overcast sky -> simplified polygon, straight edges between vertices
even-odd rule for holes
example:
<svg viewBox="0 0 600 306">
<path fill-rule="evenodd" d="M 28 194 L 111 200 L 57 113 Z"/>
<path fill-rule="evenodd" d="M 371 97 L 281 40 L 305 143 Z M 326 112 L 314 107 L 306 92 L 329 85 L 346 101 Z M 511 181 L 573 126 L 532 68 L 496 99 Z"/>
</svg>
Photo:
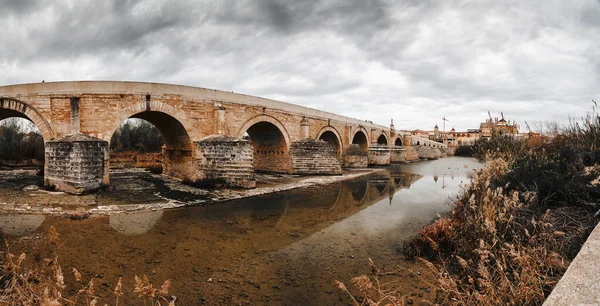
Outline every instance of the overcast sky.
<svg viewBox="0 0 600 306">
<path fill-rule="evenodd" d="M 0 0 L 0 84 L 74 80 L 121 80 L 171 83 L 218 89 L 270 98 L 388 125 L 392 117 L 397 129 L 430 129 L 445 116 L 449 119 L 445 129 L 478 128 L 489 112 L 498 117 L 503 110 L 506 119 L 518 121 L 525 131 L 524 121 L 541 126 L 543 122 L 566 122 L 570 116 L 579 118 L 591 110 L 591 99 L 600 100 L 600 0 L 466 1 L 409 0 L 405 1 L 352 0 L 178 1 L 75 0 L 71 1 Z"/>
</svg>

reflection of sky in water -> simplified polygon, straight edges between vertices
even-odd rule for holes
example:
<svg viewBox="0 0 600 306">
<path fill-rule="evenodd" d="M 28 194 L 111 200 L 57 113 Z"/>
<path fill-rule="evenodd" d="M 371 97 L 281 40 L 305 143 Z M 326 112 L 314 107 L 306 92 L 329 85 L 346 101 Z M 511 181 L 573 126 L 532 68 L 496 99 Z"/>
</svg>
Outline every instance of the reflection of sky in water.
<svg viewBox="0 0 600 306">
<path fill-rule="evenodd" d="M 393 229 L 401 230 L 406 223 L 432 220 L 438 213 L 449 212 L 451 208 L 447 203 L 448 199 L 457 195 L 461 189 L 462 185 L 469 182 L 472 170 L 482 165 L 469 158 L 461 158 L 456 157 L 437 160 L 393 167 L 392 172 L 399 171 L 398 173 L 412 173 L 424 176 L 416 181 L 408 188 L 398 190 L 393 196 L 391 203 L 387 197 L 348 218 L 332 226 L 328 229 L 334 232 L 341 231 L 345 232 L 349 231 L 356 232 L 366 235 L 379 235 Z M 438 176 L 438 180 L 434 180 L 434 176 Z"/>
<path fill-rule="evenodd" d="M 109 219 L 109 224 L 111 228 L 122 234 L 127 235 L 138 235 L 143 234 L 147 232 L 152 229 L 163 216 L 163 211 L 151 211 L 149 212 L 140 212 L 124 214 L 111 215 Z"/>
<path fill-rule="evenodd" d="M 45 216 L 41 215 L 0 215 L 0 232 L 5 235 L 16 236 L 18 237 L 28 235 L 34 232 L 45 221 Z"/>
</svg>

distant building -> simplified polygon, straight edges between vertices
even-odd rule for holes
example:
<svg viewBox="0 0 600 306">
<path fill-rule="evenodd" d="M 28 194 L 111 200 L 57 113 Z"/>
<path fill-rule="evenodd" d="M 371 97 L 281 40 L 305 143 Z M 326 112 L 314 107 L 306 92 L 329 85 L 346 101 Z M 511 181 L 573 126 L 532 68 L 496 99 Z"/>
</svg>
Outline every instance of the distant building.
<svg viewBox="0 0 600 306">
<path fill-rule="evenodd" d="M 518 126 L 515 121 L 510 122 L 505 120 L 503 115 L 499 121 L 497 117 L 492 120 L 492 118 L 488 119 L 480 124 L 481 138 L 490 138 L 494 131 L 501 135 L 508 135 L 516 137 L 519 135 Z"/>
<path fill-rule="evenodd" d="M 443 143 L 449 146 L 470 146 L 474 144 L 476 140 L 482 138 L 486 139 L 490 138 L 493 132 L 495 131 L 502 135 L 509 135 L 515 137 L 523 137 L 519 134 L 518 127 L 515 121 L 509 121 L 505 120 L 503 114 L 500 120 L 496 117 L 495 119 L 487 119 L 481 123 L 479 129 L 468 129 L 465 131 L 456 131 L 453 127 L 449 132 L 439 131 L 439 128 L 436 124 L 432 132 L 428 132 L 419 130 L 415 130 L 414 132 L 419 131 L 418 134 L 421 135 L 428 133 L 429 139 Z"/>
<path fill-rule="evenodd" d="M 473 145 L 476 140 L 480 138 L 481 134 L 478 130 L 474 129 L 470 129 L 466 131 L 462 132 L 462 131 L 458 132 L 453 128 L 448 132 L 440 132 L 437 124 L 434 128 L 434 131 L 431 140 L 441 142 L 449 146 L 468 146 Z"/>
</svg>

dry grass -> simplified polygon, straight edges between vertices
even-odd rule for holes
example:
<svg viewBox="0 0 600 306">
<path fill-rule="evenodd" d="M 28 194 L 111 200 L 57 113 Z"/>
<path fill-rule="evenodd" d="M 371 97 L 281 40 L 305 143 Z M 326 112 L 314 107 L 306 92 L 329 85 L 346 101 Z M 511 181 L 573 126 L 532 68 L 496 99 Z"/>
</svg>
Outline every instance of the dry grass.
<svg viewBox="0 0 600 306">
<path fill-rule="evenodd" d="M 120 168 L 140 168 L 155 169 L 162 168 L 162 153 L 158 152 L 142 153 L 134 151 L 129 151 L 119 152 L 111 151 L 110 155 L 111 161 L 111 167 Z"/>
<path fill-rule="evenodd" d="M 63 244 L 57 231 L 51 226 L 47 236 L 47 241 L 51 248 L 51 253 L 48 258 L 41 258 L 38 249 L 32 250 L 33 256 L 29 256 L 24 253 L 17 257 L 11 253 L 8 245 L 6 245 L 6 252 L 1 253 L 0 265 L 2 269 L 0 280 L 0 305 L 32 305 L 49 306 L 72 305 L 125 305 L 118 300 L 126 293 L 120 277 L 110 298 L 101 298 L 96 293 L 96 282 L 94 278 L 84 279 L 79 271 L 73 267 L 72 273 L 64 273 L 59 262 L 58 251 Z M 140 304 L 147 305 L 175 305 L 176 298 L 169 296 L 170 280 L 165 281 L 160 288 L 155 288 L 146 276 L 141 277 L 135 276 L 135 284 L 131 291 L 137 297 Z M 80 288 L 68 288 L 67 283 L 75 283 L 80 284 Z M 76 292 L 68 296 L 67 292 Z M 70 277 L 74 281 L 66 281 Z"/>
<path fill-rule="evenodd" d="M 406 304 L 407 297 L 400 294 L 397 287 L 394 283 L 381 283 L 381 277 L 383 274 L 375 265 L 373 261 L 369 257 L 369 262 L 371 269 L 371 273 L 368 275 L 363 275 L 352 278 L 350 281 L 358 293 L 357 295 L 352 294 L 348 287 L 342 282 L 334 279 L 335 286 L 350 297 L 354 305 L 358 306 L 369 305 L 367 306 L 390 305 L 400 306 Z"/>
<path fill-rule="evenodd" d="M 596 116 L 585 119 L 583 127 L 572 127 L 552 137 L 536 142 L 517 141 L 502 137 L 481 143 L 477 150 L 486 162 L 486 167 L 474 175 L 472 183 L 464 189 L 454 202 L 451 215 L 440 219 L 423 229 L 418 236 L 405 245 L 405 255 L 409 258 L 417 258 L 438 275 L 439 285 L 436 303 L 452 305 L 541 305 L 565 271 L 597 223 L 593 216 L 599 205 L 600 189 L 595 183 L 600 173 L 600 154 L 598 150 L 598 132 L 600 125 L 600 118 Z"/>
</svg>

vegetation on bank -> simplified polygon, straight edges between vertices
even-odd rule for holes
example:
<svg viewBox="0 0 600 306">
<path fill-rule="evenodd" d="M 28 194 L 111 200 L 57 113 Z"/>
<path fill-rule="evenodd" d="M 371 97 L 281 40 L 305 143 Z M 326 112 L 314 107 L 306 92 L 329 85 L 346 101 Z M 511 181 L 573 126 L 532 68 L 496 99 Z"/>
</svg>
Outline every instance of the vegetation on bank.
<svg viewBox="0 0 600 306">
<path fill-rule="evenodd" d="M 120 277 L 116 284 L 112 284 L 110 293 L 106 293 L 105 283 L 91 277 L 87 278 L 75 268 L 65 272 L 59 263 L 58 249 L 64 244 L 55 228 L 51 227 L 44 243 L 49 244 L 43 249 L 50 249 L 46 257 L 41 254 L 40 247 L 34 247 L 29 254 L 23 253 L 18 257 L 10 252 L 6 243 L 6 249 L 0 252 L 0 305 L 34 305 L 49 306 L 72 305 L 125 305 L 124 299 L 135 300 L 135 304 L 152 305 L 175 305 L 177 298 L 169 295 L 170 281 L 166 281 L 159 287 L 155 288 L 146 276 L 139 277 L 135 275 L 131 290 L 123 283 L 127 281 Z M 93 273 L 82 273 L 86 275 L 96 275 Z"/>
<path fill-rule="evenodd" d="M 593 216 L 599 210 L 600 188 L 600 118 L 595 112 L 583 120 L 583 124 L 574 124 L 545 138 L 532 138 L 525 140 L 517 140 L 511 137 L 494 134 L 491 139 L 478 141 L 473 148 L 474 155 L 485 163 L 485 168 L 475 173 L 472 181 L 455 200 L 451 215 L 440 218 L 425 228 L 404 247 L 405 256 L 422 261 L 438 275 L 439 287 L 436 303 L 463 305 L 541 305 L 579 250 L 598 221 Z"/>
<path fill-rule="evenodd" d="M 44 161 L 44 142 L 42 136 L 37 132 L 28 128 L 19 121 L 22 121 L 14 117 L 1 121 L 0 128 L 0 162 L 9 165 L 16 165 L 15 162 L 24 160 L 35 161 Z"/>
</svg>

